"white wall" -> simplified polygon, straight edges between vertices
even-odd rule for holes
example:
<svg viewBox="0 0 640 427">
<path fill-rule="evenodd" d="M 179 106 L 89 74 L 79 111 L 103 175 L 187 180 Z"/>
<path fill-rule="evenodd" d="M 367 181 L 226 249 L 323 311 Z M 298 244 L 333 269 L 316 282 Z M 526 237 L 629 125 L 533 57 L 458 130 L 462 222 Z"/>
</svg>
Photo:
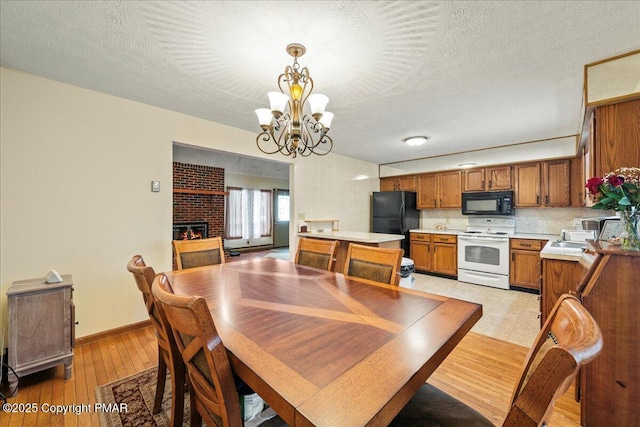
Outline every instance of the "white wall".
<svg viewBox="0 0 640 427">
<path fill-rule="evenodd" d="M 46 79 L 6 68 L 0 68 L 0 203 L 0 283 L 2 299 L 0 320 L 6 330 L 6 291 L 13 281 L 44 276 L 51 269 L 73 274 L 78 338 L 147 319 L 141 298 L 125 265 L 133 254 L 140 254 L 158 271 L 171 269 L 172 205 L 172 141 L 269 159 L 256 148 L 254 133 Z M 344 229 L 367 230 L 369 220 L 368 211 L 370 192 L 377 189 L 377 166 L 331 154 L 325 157 L 297 159 L 290 179 L 295 218 L 297 211 L 305 212 L 308 217 L 332 216 L 340 218 Z M 362 171 L 369 173 L 370 180 L 353 181 L 353 175 Z M 151 180 L 161 180 L 161 193 L 151 193 Z"/>
</svg>

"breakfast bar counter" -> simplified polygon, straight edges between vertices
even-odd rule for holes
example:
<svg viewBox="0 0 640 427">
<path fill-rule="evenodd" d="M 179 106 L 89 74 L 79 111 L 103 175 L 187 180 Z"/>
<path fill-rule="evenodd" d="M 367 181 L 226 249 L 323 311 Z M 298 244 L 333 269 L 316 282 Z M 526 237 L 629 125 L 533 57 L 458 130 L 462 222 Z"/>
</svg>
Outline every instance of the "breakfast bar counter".
<svg viewBox="0 0 640 427">
<path fill-rule="evenodd" d="M 349 245 L 351 243 L 355 243 L 368 246 L 372 246 L 386 248 L 401 248 L 401 242 L 406 236 L 399 234 L 391 234 L 345 231 L 338 231 L 337 230 L 320 232 L 316 231 L 308 232 L 299 232 L 297 236 L 308 238 L 331 240 L 336 240 L 340 242 L 336 255 L 335 271 L 342 273 Z"/>
</svg>

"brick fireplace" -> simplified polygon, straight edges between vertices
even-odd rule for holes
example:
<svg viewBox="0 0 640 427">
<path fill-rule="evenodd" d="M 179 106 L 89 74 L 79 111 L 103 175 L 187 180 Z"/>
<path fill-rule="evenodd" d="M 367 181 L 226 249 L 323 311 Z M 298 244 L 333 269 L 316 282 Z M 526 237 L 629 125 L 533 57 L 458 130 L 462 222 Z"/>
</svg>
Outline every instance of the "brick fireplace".
<svg viewBox="0 0 640 427">
<path fill-rule="evenodd" d="M 173 209 L 174 239 L 183 232 L 187 232 L 187 236 L 193 237 L 205 233 L 204 237 L 224 237 L 225 192 L 224 172 L 223 168 L 173 162 Z"/>
</svg>

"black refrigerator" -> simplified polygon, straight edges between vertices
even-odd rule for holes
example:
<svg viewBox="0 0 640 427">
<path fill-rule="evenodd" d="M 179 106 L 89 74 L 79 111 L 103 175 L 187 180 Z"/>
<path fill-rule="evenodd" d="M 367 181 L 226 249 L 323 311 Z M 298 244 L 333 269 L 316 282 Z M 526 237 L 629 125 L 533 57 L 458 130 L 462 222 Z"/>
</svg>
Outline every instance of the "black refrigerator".
<svg viewBox="0 0 640 427">
<path fill-rule="evenodd" d="M 416 209 L 416 193 L 403 191 L 387 191 L 385 192 L 373 192 L 372 205 L 372 232 L 376 233 L 397 234 L 401 234 L 405 235 L 405 239 L 401 242 L 401 246 L 404 250 L 404 256 L 410 259 L 410 251 L 409 230 L 419 228 L 420 211 Z"/>
</svg>

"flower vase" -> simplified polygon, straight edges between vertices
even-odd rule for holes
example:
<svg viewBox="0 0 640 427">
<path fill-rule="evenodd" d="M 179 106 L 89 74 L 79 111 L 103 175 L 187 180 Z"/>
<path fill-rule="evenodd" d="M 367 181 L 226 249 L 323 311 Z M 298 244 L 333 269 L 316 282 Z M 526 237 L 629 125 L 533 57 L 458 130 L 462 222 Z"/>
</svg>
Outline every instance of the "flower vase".
<svg viewBox="0 0 640 427">
<path fill-rule="evenodd" d="M 640 213 L 635 207 L 630 210 L 622 211 L 620 216 L 622 228 L 620 237 L 621 239 L 621 249 L 631 251 L 640 251 L 640 242 L 639 225 Z"/>
</svg>

